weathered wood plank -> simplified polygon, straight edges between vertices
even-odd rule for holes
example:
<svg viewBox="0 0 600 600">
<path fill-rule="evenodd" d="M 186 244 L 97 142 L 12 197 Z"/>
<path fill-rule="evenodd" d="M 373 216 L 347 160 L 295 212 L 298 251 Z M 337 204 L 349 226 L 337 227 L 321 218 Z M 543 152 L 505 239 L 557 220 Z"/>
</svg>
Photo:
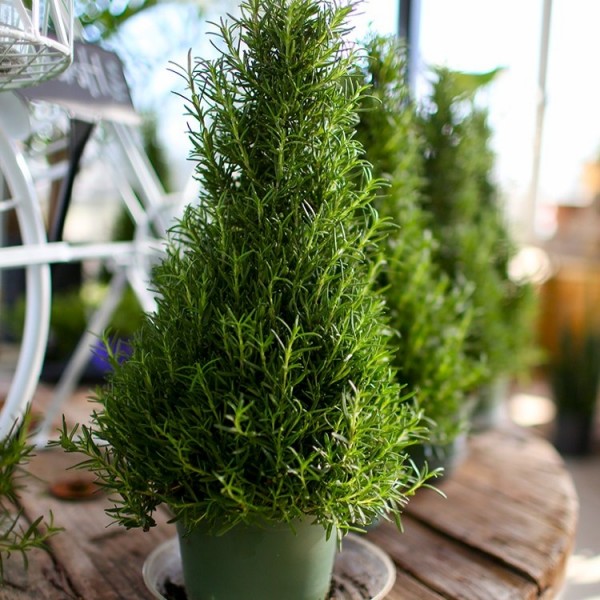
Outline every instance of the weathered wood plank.
<svg viewBox="0 0 600 600">
<path fill-rule="evenodd" d="M 20 556 L 13 553 L 5 562 L 4 580 L 0 589 L 0 600 L 79 600 L 83 598 L 73 588 L 63 569 L 53 561 L 52 556 L 47 552 L 41 549 L 33 549 L 28 556 L 29 567 L 26 569 Z"/>
<path fill-rule="evenodd" d="M 52 511 L 57 524 L 63 526 L 66 530 L 49 540 L 50 552 L 56 564 L 61 566 L 75 593 L 86 600 L 126 600 L 151 598 L 143 583 L 141 571 L 146 556 L 163 540 L 174 535 L 174 527 L 166 524 L 166 517 L 162 512 L 157 516 L 158 526 L 147 533 L 136 530 L 129 531 L 111 524 L 109 517 L 105 515 L 104 508 L 111 505 L 109 499 L 100 493 L 92 500 L 75 502 L 59 500 L 48 495 L 48 484 L 60 478 L 73 477 L 77 472 L 65 470 L 77 458 L 58 451 L 42 451 L 31 463 L 31 471 L 49 483 L 37 482 L 27 488 L 22 496 L 22 504 L 29 518 Z"/>
<path fill-rule="evenodd" d="M 395 583 L 392 589 L 386 597 L 386 600 L 445 600 L 446 596 L 441 596 L 410 576 L 405 572 L 401 571 L 397 571 Z"/>
<path fill-rule="evenodd" d="M 422 490 L 407 508 L 408 513 L 453 538 L 487 553 L 529 575 L 542 591 L 552 586 L 563 577 L 566 559 L 570 553 L 576 529 L 577 513 L 577 497 L 571 481 L 560 459 L 548 443 L 533 436 L 524 436 L 519 432 L 502 433 L 494 431 L 473 440 L 473 447 L 467 460 L 440 488 L 447 496 L 447 500 L 431 490 Z M 540 472 L 544 473 L 543 485 L 537 485 Z"/>
<path fill-rule="evenodd" d="M 538 598 L 538 589 L 534 582 L 530 581 L 484 554 L 452 541 L 407 516 L 404 520 L 404 533 L 400 534 L 391 523 L 385 523 L 368 534 L 368 539 L 378 545 L 388 553 L 397 566 L 399 572 L 405 572 L 429 589 L 448 599 L 475 600 L 532 600 Z M 407 593 L 401 596 L 403 600 L 422 600 L 420 595 L 411 595 Z"/>
<path fill-rule="evenodd" d="M 515 509 L 513 505 L 505 503 L 500 499 L 462 485 L 458 482 L 448 482 L 448 486 L 444 488 L 452 502 L 446 502 L 437 495 L 424 493 L 410 510 L 410 514 L 416 516 L 423 521 L 456 539 L 492 555 L 531 576 L 543 590 L 553 581 L 557 569 L 570 546 L 570 538 L 565 531 L 555 527 L 552 523 Z"/>
<path fill-rule="evenodd" d="M 567 504 L 568 510 L 572 508 L 569 503 L 577 501 L 573 482 L 566 472 L 563 460 L 553 447 L 545 440 L 516 428 L 501 430 L 494 430 L 472 438 L 469 445 L 469 456 L 456 474 L 461 478 L 483 481 L 492 481 L 498 493 L 509 493 L 512 499 L 518 499 L 520 494 L 523 498 L 538 497 L 541 491 L 549 491 L 558 502 Z M 529 485 L 522 485 L 526 481 Z"/>
</svg>

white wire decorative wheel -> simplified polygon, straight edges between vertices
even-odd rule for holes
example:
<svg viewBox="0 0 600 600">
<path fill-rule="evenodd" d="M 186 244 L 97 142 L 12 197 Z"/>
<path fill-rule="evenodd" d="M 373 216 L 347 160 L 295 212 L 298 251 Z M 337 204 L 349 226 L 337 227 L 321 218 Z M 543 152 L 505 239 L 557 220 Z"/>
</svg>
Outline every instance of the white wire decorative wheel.
<svg viewBox="0 0 600 600">
<path fill-rule="evenodd" d="M 73 53 L 73 25 L 74 21 L 73 0 L 0 0 L 0 91 L 30 86 L 55 76 L 65 70 L 71 64 Z"/>
</svg>

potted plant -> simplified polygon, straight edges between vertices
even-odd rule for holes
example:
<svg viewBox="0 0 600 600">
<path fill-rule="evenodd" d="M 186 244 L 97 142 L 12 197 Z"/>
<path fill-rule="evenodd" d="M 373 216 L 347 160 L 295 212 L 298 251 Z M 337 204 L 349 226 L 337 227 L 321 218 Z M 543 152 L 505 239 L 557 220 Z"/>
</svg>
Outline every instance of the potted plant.
<svg viewBox="0 0 600 600">
<path fill-rule="evenodd" d="M 481 74 L 469 74 L 438 68 L 433 70 L 434 77 L 431 94 L 423 103 L 419 112 L 419 126 L 425 142 L 425 184 L 421 200 L 423 208 L 431 214 L 430 225 L 437 244 L 436 261 L 457 286 L 472 285 L 473 317 L 467 337 L 467 353 L 484 366 L 486 372 L 476 391 L 479 398 L 473 423 L 474 428 L 489 426 L 500 406 L 508 377 L 518 373 L 524 373 L 536 358 L 533 341 L 536 304 L 536 295 L 532 283 L 512 279 L 508 268 L 517 251 L 503 211 L 498 190 L 493 178 L 494 155 L 491 146 L 491 133 L 487 120 L 487 110 L 476 104 L 477 91 L 494 80 L 497 70 Z"/>
<path fill-rule="evenodd" d="M 583 329 L 580 335 L 576 335 L 570 327 L 565 326 L 561 333 L 559 347 L 549 362 L 549 379 L 553 398 L 557 411 L 555 422 L 554 444 L 561 453 L 573 455 L 584 455 L 590 452 L 593 440 L 594 424 L 600 381 L 600 330 L 591 326 Z"/>
<path fill-rule="evenodd" d="M 374 175 L 387 181 L 388 185 L 379 189 L 374 201 L 376 210 L 395 225 L 382 247 L 383 271 L 381 281 L 392 324 L 397 334 L 392 340 L 392 349 L 399 379 L 416 391 L 416 399 L 430 422 L 430 440 L 414 449 L 413 455 L 420 453 L 420 463 L 426 458 L 430 466 L 443 466 L 447 475 L 458 460 L 468 421 L 470 391 L 477 385 L 481 372 L 480 363 L 465 353 L 466 339 L 472 316 L 468 301 L 472 291 L 471 286 L 457 287 L 435 261 L 437 246 L 430 229 L 430 214 L 424 211 L 420 203 L 424 182 L 424 143 L 417 130 L 414 104 L 410 99 L 406 82 L 406 58 L 403 43 L 396 38 L 375 36 L 366 43 L 367 59 L 362 73 L 365 83 L 371 86 L 368 95 L 363 96 L 356 136 L 364 146 L 366 159 L 373 164 Z"/>
<path fill-rule="evenodd" d="M 161 503 L 169 507 L 179 533 L 185 583 L 189 598 L 251 598 L 322 599 L 327 595 L 337 538 L 386 514 L 398 519 L 402 506 L 429 475 L 415 470 L 407 457 L 409 448 L 426 434 L 421 415 L 407 400 L 391 368 L 383 300 L 374 287 L 379 268 L 368 259 L 382 234 L 382 224 L 370 206 L 375 183 L 354 177 L 358 167 L 368 168 L 352 135 L 361 88 L 351 76 L 357 54 L 343 37 L 351 7 L 314 0 L 253 0 L 242 3 L 240 16 L 217 27 L 223 53 L 214 61 L 190 60 L 183 72 L 188 88 L 184 95 L 201 196 L 174 227 L 166 255 L 153 274 L 158 306 L 133 337 L 131 358 L 121 364 L 113 357 L 114 372 L 95 396 L 101 408 L 93 413 L 91 427 L 62 428 L 59 442 L 65 450 L 88 456 L 82 465 L 96 473 L 102 485 L 121 495 L 109 512 L 124 527 L 153 527 L 153 513 Z"/>
</svg>

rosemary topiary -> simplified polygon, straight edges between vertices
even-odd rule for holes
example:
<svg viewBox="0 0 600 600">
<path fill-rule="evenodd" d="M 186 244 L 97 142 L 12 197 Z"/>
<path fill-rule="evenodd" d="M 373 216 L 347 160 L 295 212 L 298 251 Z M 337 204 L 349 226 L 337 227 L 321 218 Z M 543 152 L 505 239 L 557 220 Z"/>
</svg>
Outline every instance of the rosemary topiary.
<svg viewBox="0 0 600 600">
<path fill-rule="evenodd" d="M 436 68 L 434 72 L 433 90 L 420 114 L 420 128 L 425 141 L 425 185 L 422 201 L 423 208 L 431 214 L 430 224 L 438 245 L 436 260 L 446 274 L 459 286 L 469 281 L 474 287 L 472 298 L 474 313 L 468 336 L 468 352 L 476 360 L 481 360 L 487 368 L 486 382 L 491 382 L 499 376 L 522 372 L 531 365 L 533 357 L 533 330 L 535 310 L 535 291 L 530 283 L 511 280 L 508 267 L 516 251 L 503 211 L 498 190 L 493 180 L 494 155 L 490 144 L 491 134 L 487 120 L 487 110 L 475 104 L 476 92 L 493 79 L 497 71 L 477 75 Z"/>
<path fill-rule="evenodd" d="M 391 368 L 383 299 L 374 289 L 379 267 L 369 259 L 384 229 L 371 203 L 375 188 L 358 142 L 353 139 L 356 109 L 362 89 L 352 76 L 357 54 L 344 39 L 351 6 L 316 0 L 247 0 L 241 4 L 241 16 L 217 25 L 222 51 L 217 60 L 192 59 L 182 73 L 189 87 L 185 97 L 197 178 L 202 189 L 198 205 L 189 206 L 174 229 L 166 257 L 153 273 L 158 305 L 134 338 L 132 357 L 121 365 L 113 357 L 114 373 L 96 397 L 102 409 L 93 413 L 91 428 L 62 429 L 60 442 L 66 450 L 88 455 L 82 466 L 96 472 L 102 484 L 121 495 L 109 513 L 125 527 L 152 527 L 155 507 L 164 502 L 188 530 L 202 522 L 215 531 L 262 520 L 288 522 L 308 514 L 328 529 L 343 531 L 371 522 L 389 511 L 396 517 L 409 496 L 424 482 L 428 474 L 416 472 L 407 459 L 407 449 L 426 434 L 420 414 L 406 400 Z M 359 169 L 366 174 L 360 184 L 354 175 Z"/>
<path fill-rule="evenodd" d="M 465 428 L 468 414 L 468 396 L 481 377 L 480 363 L 465 354 L 465 344 L 472 316 L 469 304 L 470 286 L 456 287 L 435 261 L 437 246 L 429 227 L 430 215 L 420 204 L 424 180 L 424 143 L 417 130 L 415 108 L 409 96 L 406 80 L 406 58 L 403 43 L 396 38 L 375 36 L 366 43 L 367 59 L 363 73 L 365 83 L 371 86 L 369 95 L 363 96 L 357 133 L 366 151 L 366 157 L 373 165 L 374 175 L 385 179 L 389 185 L 381 188 L 375 199 L 375 205 L 381 215 L 389 218 L 396 226 L 382 247 L 385 261 L 382 282 L 392 325 L 398 333 L 392 341 L 395 365 L 400 379 L 415 391 L 426 416 L 434 422 L 431 431 L 431 443 L 441 446 L 449 445 Z"/>
</svg>

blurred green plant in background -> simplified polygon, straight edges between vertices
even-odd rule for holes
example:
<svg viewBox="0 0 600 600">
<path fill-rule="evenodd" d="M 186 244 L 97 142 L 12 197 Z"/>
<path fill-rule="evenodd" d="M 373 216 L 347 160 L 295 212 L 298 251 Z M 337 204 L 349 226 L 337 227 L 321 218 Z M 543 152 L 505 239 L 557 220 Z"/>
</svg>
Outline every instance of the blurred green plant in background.
<svg viewBox="0 0 600 600">
<path fill-rule="evenodd" d="M 363 98 L 357 130 L 357 138 L 364 146 L 367 160 L 373 164 L 374 175 L 385 180 L 388 184 L 379 190 L 375 202 L 378 212 L 393 224 L 385 244 L 382 258 L 385 264 L 382 282 L 392 326 L 397 331 L 393 339 L 394 365 L 398 370 L 400 379 L 416 392 L 418 402 L 432 421 L 431 442 L 443 446 L 449 444 L 465 429 L 468 410 L 468 395 L 481 379 L 482 371 L 479 360 L 466 354 L 465 345 L 472 319 L 472 310 L 469 304 L 473 291 L 473 285 L 456 286 L 436 260 L 440 245 L 431 232 L 432 215 L 425 209 L 424 188 L 426 184 L 424 164 L 423 139 L 417 126 L 415 105 L 410 99 L 406 83 L 406 59 L 403 44 L 392 37 L 373 37 L 366 45 L 367 56 L 362 75 L 371 89 Z"/>
</svg>

